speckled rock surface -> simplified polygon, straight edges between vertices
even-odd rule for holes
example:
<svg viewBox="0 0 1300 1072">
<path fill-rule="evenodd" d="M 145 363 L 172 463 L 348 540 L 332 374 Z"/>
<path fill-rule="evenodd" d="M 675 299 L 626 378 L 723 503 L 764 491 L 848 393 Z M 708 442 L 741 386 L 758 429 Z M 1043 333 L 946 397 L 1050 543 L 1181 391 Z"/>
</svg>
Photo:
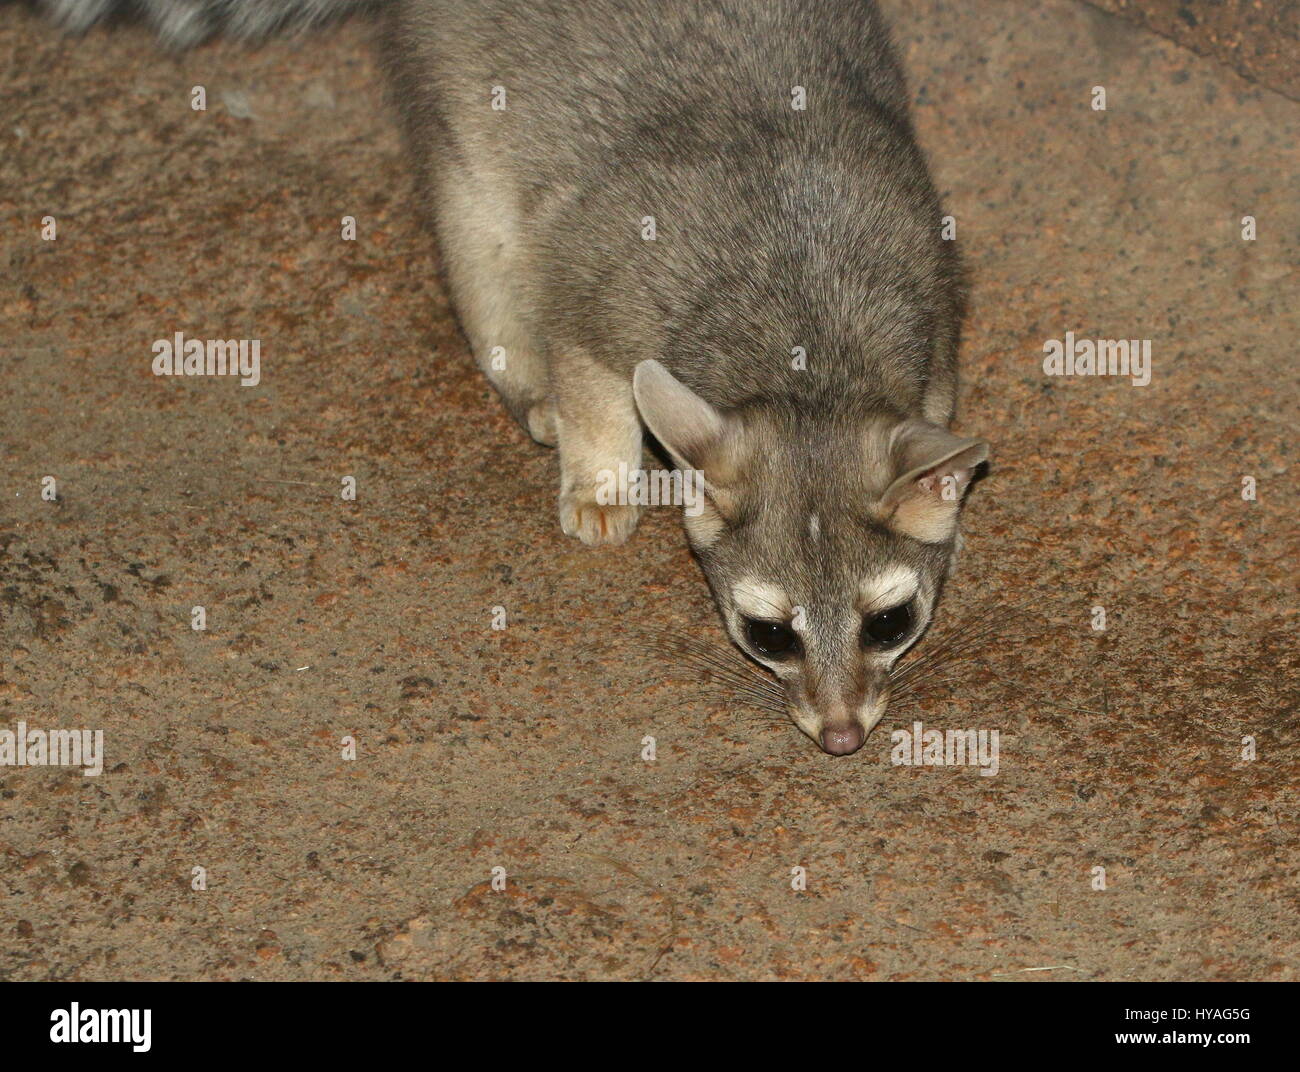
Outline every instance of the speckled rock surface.
<svg viewBox="0 0 1300 1072">
<path fill-rule="evenodd" d="M 105 773 L 0 766 L 0 976 L 16 979 L 202 978 L 931 979 L 1296 979 L 1298 960 L 1295 366 L 1300 106 L 1263 84 L 1080 3 L 887 3 L 912 80 L 918 126 L 970 263 L 974 286 L 960 427 L 992 438 L 996 464 L 967 507 L 967 548 L 938 632 L 960 635 L 992 607 L 998 633 L 933 675 L 850 759 L 832 760 L 647 645 L 645 628 L 684 632 L 728 648 L 675 516 L 652 510 L 628 547 L 595 553 L 561 537 L 555 517 L 556 459 L 511 424 L 474 367 L 451 316 L 362 23 L 252 49 L 226 42 L 168 56 L 130 25 L 67 40 L 13 6 L 0 12 L 0 390 L 0 727 L 103 729 Z M 262 340 L 261 384 L 152 376 L 152 343 L 174 334 Z M 1152 340 L 1152 382 L 1044 376 L 1043 343 L 1065 335 Z M 889 733 L 911 725 L 999 730 L 1000 771 L 891 765 Z M 190 109 L 192 86 L 206 87 L 207 112 Z M 340 240 L 342 216 L 356 217 L 357 241 Z"/>
<path fill-rule="evenodd" d="M 1244 77 L 1288 96 L 1293 101 L 1300 100 L 1300 3 L 1295 0 L 1089 0 L 1095 7 L 1164 37 L 1202 56 L 1210 57 L 1228 65 Z"/>
</svg>

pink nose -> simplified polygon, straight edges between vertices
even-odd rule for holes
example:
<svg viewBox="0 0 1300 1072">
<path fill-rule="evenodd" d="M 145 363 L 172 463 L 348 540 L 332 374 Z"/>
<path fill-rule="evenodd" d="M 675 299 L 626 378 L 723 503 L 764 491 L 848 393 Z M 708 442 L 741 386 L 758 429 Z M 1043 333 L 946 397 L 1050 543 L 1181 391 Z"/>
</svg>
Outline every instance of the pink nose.
<svg viewBox="0 0 1300 1072">
<path fill-rule="evenodd" d="M 857 751 L 863 744 L 865 739 L 865 733 L 860 725 L 854 723 L 846 726 L 833 728 L 827 727 L 821 732 L 821 746 L 826 753 L 839 756 L 850 754 Z"/>
</svg>

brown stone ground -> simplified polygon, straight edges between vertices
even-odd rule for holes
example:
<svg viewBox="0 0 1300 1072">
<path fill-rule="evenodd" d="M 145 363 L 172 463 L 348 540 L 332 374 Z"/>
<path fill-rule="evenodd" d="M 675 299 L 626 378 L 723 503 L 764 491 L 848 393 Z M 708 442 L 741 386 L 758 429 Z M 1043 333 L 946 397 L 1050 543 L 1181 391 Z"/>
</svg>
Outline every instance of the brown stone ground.
<svg viewBox="0 0 1300 1072">
<path fill-rule="evenodd" d="M 1089 0 L 1097 9 L 1114 14 L 1167 38 L 1201 56 L 1210 56 L 1234 68 L 1242 77 L 1264 84 L 1296 101 L 1300 101 L 1300 0 Z"/>
<path fill-rule="evenodd" d="M 945 605 L 943 630 L 954 634 L 1000 604 L 1002 634 L 938 674 L 848 761 L 823 757 L 790 726 L 766 722 L 638 639 L 651 626 L 726 643 L 675 516 L 653 510 L 628 547 L 593 553 L 561 537 L 555 518 L 556 459 L 510 424 L 475 369 L 451 317 L 362 23 L 252 49 L 226 42 L 168 56 L 130 25 L 64 40 L 20 6 L 0 9 L 0 384 L 4 397 L 0 450 L 0 726 L 103 728 L 108 762 L 99 779 L 56 768 L 0 768 L 0 975 L 12 978 L 1294 979 L 1298 977 L 1295 473 L 1299 107 L 1268 71 L 1253 78 L 1086 4 L 888 2 L 912 78 L 918 122 L 974 273 L 961 426 L 994 440 L 997 465 L 968 505 L 968 550 Z M 173 333 L 263 340 L 262 385 L 152 377 L 150 345 Z M 1152 384 L 1044 377 L 1041 345 L 1065 334 L 1153 340 Z M 891 766 L 889 731 L 912 722 L 1001 731 L 1001 772 Z M 342 215 L 357 217 L 359 240 L 339 241 Z M 207 87 L 209 110 L 189 109 L 193 85 Z M 1092 86 L 1107 87 L 1107 111 L 1089 109 Z M 355 763 L 339 757 L 344 734 L 360 742 Z M 640 760 L 642 736 L 657 738 L 657 762 Z M 207 631 L 190 629 L 192 606 L 207 607 Z M 43 216 L 57 218 L 57 241 L 40 240 Z M 44 476 L 57 478 L 58 502 L 41 500 Z M 1258 239 L 1242 241 L 1242 216 L 1257 218 Z M 207 868 L 208 890 L 191 890 L 192 868 Z"/>
</svg>

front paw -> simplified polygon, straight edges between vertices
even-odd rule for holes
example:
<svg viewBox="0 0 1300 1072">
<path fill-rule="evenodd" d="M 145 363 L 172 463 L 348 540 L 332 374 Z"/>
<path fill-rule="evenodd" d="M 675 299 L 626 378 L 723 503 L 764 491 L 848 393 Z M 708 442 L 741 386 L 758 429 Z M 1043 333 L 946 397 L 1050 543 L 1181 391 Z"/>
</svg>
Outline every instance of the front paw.
<svg viewBox="0 0 1300 1072">
<path fill-rule="evenodd" d="M 563 493 L 560 499 L 560 516 L 561 528 L 566 535 L 575 536 L 588 546 L 617 545 L 626 541 L 636 527 L 639 520 L 640 507 L 628 505 L 600 505 L 593 490 Z"/>
<path fill-rule="evenodd" d="M 558 443 L 557 427 L 557 410 L 553 398 L 548 398 L 531 406 L 526 413 L 526 427 L 532 438 L 541 445 L 553 447 Z"/>
</svg>

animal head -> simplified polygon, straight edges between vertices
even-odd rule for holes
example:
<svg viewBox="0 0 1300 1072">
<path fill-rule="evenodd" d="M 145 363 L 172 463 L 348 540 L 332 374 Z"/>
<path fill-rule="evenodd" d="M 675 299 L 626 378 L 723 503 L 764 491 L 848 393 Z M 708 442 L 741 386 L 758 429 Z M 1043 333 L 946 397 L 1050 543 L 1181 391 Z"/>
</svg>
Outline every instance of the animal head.
<svg viewBox="0 0 1300 1072">
<path fill-rule="evenodd" d="M 837 756 L 855 752 L 885 713 L 890 696 L 890 668 L 926 631 L 957 551 L 959 514 L 967 486 L 990 450 L 984 440 L 960 438 L 925 420 L 894 414 L 825 416 L 801 412 L 798 406 L 756 403 L 725 411 L 710 404 L 654 361 L 643 361 L 636 370 L 633 390 L 642 419 L 679 466 L 702 473 L 704 509 L 685 518 L 688 537 L 702 564 L 731 639 L 746 654 L 772 672 L 782 685 L 792 721 L 825 751 Z"/>
</svg>

